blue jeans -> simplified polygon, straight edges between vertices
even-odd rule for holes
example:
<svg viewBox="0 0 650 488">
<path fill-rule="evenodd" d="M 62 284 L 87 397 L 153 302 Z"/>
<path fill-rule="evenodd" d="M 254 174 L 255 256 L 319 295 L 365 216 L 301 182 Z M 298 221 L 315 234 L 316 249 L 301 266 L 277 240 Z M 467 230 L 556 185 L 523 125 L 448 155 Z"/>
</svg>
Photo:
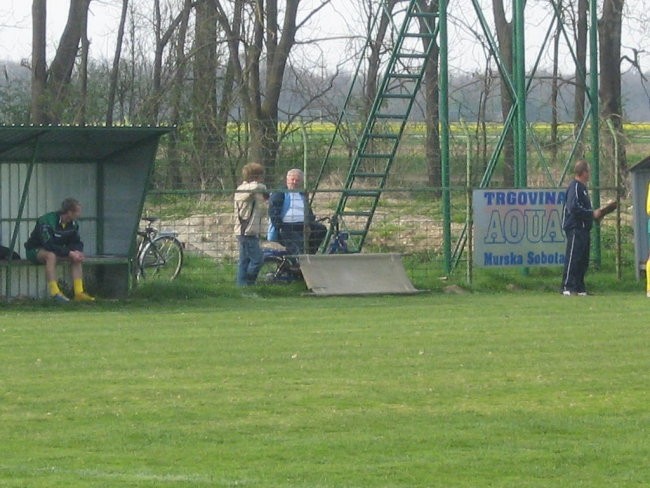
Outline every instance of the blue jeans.
<svg viewBox="0 0 650 488">
<path fill-rule="evenodd" d="M 263 253 L 260 246 L 258 236 L 238 236 L 239 250 L 239 261 L 236 281 L 238 286 L 247 286 L 255 284 L 259 272 L 263 264 Z"/>
</svg>

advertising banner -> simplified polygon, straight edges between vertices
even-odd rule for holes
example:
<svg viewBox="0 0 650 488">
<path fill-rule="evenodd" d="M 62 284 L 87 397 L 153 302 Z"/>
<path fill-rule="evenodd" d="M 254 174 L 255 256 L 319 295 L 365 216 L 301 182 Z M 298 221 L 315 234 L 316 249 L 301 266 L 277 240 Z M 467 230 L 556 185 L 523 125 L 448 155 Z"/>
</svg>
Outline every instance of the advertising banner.
<svg viewBox="0 0 650 488">
<path fill-rule="evenodd" d="M 562 227 L 562 216 L 565 194 L 564 189 L 479 189 L 473 191 L 474 248 L 473 253 L 474 266 L 483 267 L 528 266 L 556 266 L 564 264 L 565 244 L 565 236 Z"/>
</svg>

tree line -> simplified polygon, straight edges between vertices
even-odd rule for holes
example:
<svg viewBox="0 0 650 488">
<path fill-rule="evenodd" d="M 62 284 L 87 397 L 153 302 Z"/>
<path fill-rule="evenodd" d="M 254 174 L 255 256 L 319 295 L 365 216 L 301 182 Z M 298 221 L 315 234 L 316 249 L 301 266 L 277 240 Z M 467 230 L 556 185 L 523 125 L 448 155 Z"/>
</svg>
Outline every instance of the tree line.
<svg viewBox="0 0 650 488">
<path fill-rule="evenodd" d="M 323 65 L 323 60 L 292 56 L 298 46 L 318 40 L 301 37 L 301 28 L 318 18 L 331 0 L 306 3 L 300 0 L 154 0 L 144 3 L 133 0 L 122 0 L 112 60 L 101 60 L 89 58 L 88 15 L 92 0 L 71 0 L 67 21 L 52 60 L 46 61 L 47 0 L 32 0 L 32 55 L 19 67 L 6 63 L 4 80 L 0 84 L 2 123 L 101 125 L 173 125 L 179 127 L 165 143 L 164 161 L 156 180 L 159 187 L 203 189 L 235 187 L 241 165 L 250 160 L 260 161 L 273 174 L 283 158 L 284 145 L 292 120 L 336 121 L 352 73 Z M 552 70 L 535 73 L 526 104 L 530 120 L 580 123 L 587 105 L 587 25 L 589 1 L 549 0 L 549 7 L 564 16 L 566 28 L 575 44 L 575 70 L 568 75 L 561 75 L 555 58 Z M 647 106 L 647 95 L 637 53 L 622 54 L 621 40 L 624 0 L 603 0 L 598 24 L 601 118 L 611 120 L 621 135 L 625 118 L 621 83 L 636 87 L 637 96 L 646 100 L 630 106 Z M 484 71 L 451 73 L 448 95 L 452 120 L 503 121 L 513 104 L 501 74 L 487 54 Z M 364 44 L 363 84 L 356 93 L 361 118 L 370 110 L 386 55 L 394 39 L 390 34 L 390 22 L 404 0 L 365 0 L 359 3 L 360 31 L 350 34 Z M 439 97 L 439 46 L 435 45 L 431 55 L 414 117 L 425 122 L 427 128 L 423 151 L 427 160 L 427 181 L 434 186 L 440 186 Z M 501 60 L 508 71 L 513 69 L 513 22 L 507 18 L 504 0 L 490 0 Z M 509 138 L 504 147 L 503 184 L 513 183 L 512 142 Z M 438 0 L 419 0 L 421 10 L 438 11 Z M 624 62 L 639 69 L 623 77 L 620 70 Z M 379 12 L 375 29 L 370 29 L 370 17 Z M 467 30 L 480 43 L 485 40 L 471 28 Z M 626 168 L 625 151 L 619 151 L 622 168 Z M 553 36 L 560 39 L 560 24 Z"/>
</svg>

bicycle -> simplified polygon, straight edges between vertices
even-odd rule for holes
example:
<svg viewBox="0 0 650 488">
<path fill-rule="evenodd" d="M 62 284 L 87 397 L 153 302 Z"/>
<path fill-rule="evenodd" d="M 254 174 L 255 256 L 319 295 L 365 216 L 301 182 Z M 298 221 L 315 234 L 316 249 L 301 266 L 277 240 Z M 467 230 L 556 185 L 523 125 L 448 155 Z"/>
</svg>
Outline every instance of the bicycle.
<svg viewBox="0 0 650 488">
<path fill-rule="evenodd" d="M 303 278 L 300 266 L 295 256 L 291 255 L 284 249 L 263 248 L 264 262 L 259 275 L 262 282 L 271 283 L 287 283 L 297 281 L 301 281 Z M 317 220 L 320 222 L 329 221 L 332 229 L 330 240 L 325 249 L 325 254 L 343 254 L 348 252 L 347 241 L 350 234 L 340 231 L 337 217 L 335 215 L 331 217 L 327 217 Z M 315 254 L 319 249 L 312 249 L 309 254 Z"/>
<path fill-rule="evenodd" d="M 137 235 L 139 236 L 134 269 L 136 281 L 147 280 L 171 281 L 179 275 L 183 264 L 183 246 L 176 236 L 176 232 L 160 231 L 152 225 L 159 219 L 155 217 L 145 217 L 142 219 L 148 222 L 144 230 L 138 230 Z"/>
</svg>

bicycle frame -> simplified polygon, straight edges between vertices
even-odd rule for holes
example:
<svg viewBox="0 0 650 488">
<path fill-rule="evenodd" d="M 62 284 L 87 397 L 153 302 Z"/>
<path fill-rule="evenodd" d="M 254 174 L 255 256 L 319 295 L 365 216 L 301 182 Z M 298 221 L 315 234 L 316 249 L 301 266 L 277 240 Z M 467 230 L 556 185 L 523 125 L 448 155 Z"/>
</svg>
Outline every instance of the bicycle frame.
<svg viewBox="0 0 650 488">
<path fill-rule="evenodd" d="M 151 224 L 158 218 L 146 217 L 145 219 L 148 223 L 144 230 L 138 230 L 139 241 L 133 265 L 133 272 L 136 279 L 142 279 L 147 275 L 151 275 L 150 271 L 144 271 L 152 269 L 156 270 L 153 275 L 158 273 L 158 269 L 163 268 L 169 264 L 167 258 L 166 254 L 161 253 L 161 247 L 156 243 L 160 243 L 164 247 L 166 243 L 170 243 L 178 249 L 176 256 L 180 256 L 174 268 L 175 272 L 170 276 L 173 280 L 178 274 L 182 266 L 183 256 L 182 250 L 183 246 L 177 239 L 177 233 L 169 231 L 160 231 Z"/>
<path fill-rule="evenodd" d="M 285 250 L 270 249 L 267 248 L 263 250 L 264 263 L 276 263 L 275 270 L 269 278 L 270 282 L 289 282 L 302 280 L 302 274 L 297 260 Z M 320 220 L 329 220 L 333 230 L 331 234 L 330 243 L 323 243 L 324 249 L 326 254 L 344 254 L 348 252 L 347 240 L 349 236 L 348 232 L 341 232 L 335 215 L 333 217 Z"/>
<path fill-rule="evenodd" d="M 157 219 L 145 217 L 143 220 L 146 220 L 148 223 L 144 230 L 138 230 L 137 235 L 139 236 L 137 249 L 134 257 L 135 261 L 136 275 L 141 273 L 140 265 L 141 257 L 145 249 L 155 238 L 160 231 L 151 225 Z"/>
<path fill-rule="evenodd" d="M 332 228 L 331 237 L 329 245 L 327 248 L 327 254 L 344 254 L 348 253 L 347 241 L 349 237 L 349 233 L 345 232 L 340 232 L 339 224 L 336 214 L 330 218 L 330 224 Z"/>
</svg>

